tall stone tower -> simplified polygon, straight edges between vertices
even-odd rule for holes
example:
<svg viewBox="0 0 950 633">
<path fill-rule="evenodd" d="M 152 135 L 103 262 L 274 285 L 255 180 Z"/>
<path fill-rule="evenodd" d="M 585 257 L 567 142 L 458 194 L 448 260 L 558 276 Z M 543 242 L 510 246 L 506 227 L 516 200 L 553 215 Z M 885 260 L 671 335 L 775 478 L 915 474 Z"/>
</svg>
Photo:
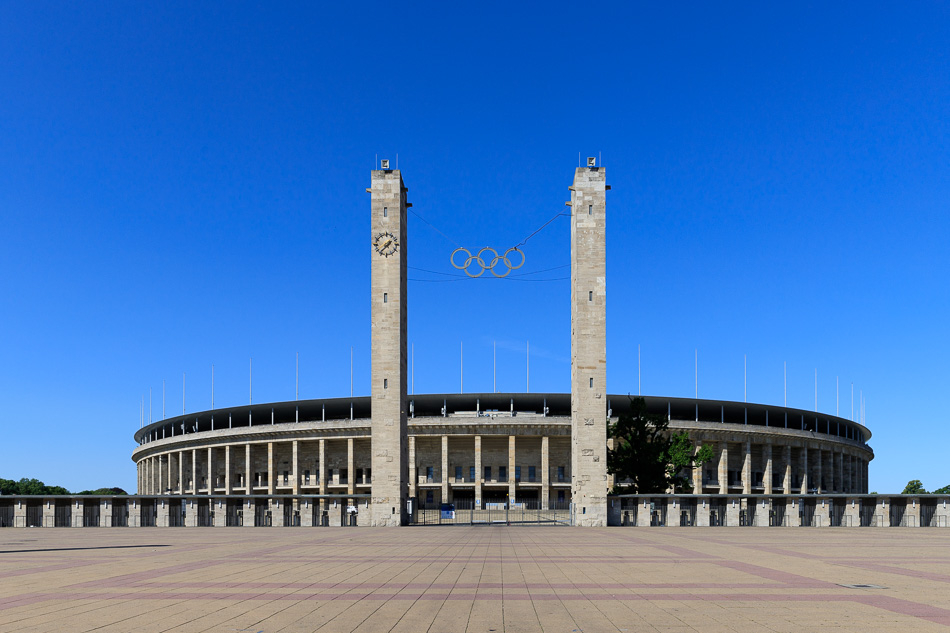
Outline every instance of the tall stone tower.
<svg viewBox="0 0 950 633">
<path fill-rule="evenodd" d="M 383 169 L 372 171 L 371 203 L 372 227 L 372 300 L 372 385 L 371 389 L 372 497 L 371 526 L 397 526 L 405 524 L 406 500 L 408 492 L 407 379 L 407 193 L 399 170 L 388 170 L 388 161 L 383 161 Z"/>
<path fill-rule="evenodd" d="M 577 167 L 571 192 L 572 219 L 571 224 L 571 287 L 572 361 L 571 365 L 572 451 L 572 502 L 574 506 L 575 526 L 607 526 L 606 424 L 607 420 L 606 381 L 606 300 L 605 217 L 606 196 L 605 171 L 589 158 L 587 167 Z"/>
</svg>

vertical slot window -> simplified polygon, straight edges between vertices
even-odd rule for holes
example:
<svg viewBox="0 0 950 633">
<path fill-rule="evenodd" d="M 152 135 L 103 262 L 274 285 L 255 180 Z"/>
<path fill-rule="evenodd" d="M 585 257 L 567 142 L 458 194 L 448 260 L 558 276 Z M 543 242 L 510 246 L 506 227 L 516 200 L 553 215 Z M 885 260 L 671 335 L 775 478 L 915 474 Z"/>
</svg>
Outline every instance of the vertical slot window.
<svg viewBox="0 0 950 633">
<path fill-rule="evenodd" d="M 383 218 L 388 217 L 388 207 L 384 207 L 383 212 Z"/>
</svg>

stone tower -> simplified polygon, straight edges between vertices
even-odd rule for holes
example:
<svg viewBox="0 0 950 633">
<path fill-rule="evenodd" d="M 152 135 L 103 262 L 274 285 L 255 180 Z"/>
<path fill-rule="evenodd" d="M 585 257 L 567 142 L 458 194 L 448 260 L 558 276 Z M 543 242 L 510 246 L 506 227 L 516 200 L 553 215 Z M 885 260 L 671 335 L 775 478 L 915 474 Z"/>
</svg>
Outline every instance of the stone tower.
<svg viewBox="0 0 950 633">
<path fill-rule="evenodd" d="M 372 171 L 371 204 L 372 245 L 371 250 L 372 377 L 371 398 L 372 491 L 371 526 L 397 526 L 405 524 L 408 488 L 407 381 L 407 193 L 399 170 L 388 170 L 388 161 L 383 161 L 383 169 Z"/>
<path fill-rule="evenodd" d="M 572 492 L 575 526 L 607 526 L 606 426 L 607 422 L 606 381 L 606 309 L 605 211 L 606 197 L 605 170 L 589 159 L 587 167 L 577 167 L 571 193 L 571 326 Z"/>
</svg>

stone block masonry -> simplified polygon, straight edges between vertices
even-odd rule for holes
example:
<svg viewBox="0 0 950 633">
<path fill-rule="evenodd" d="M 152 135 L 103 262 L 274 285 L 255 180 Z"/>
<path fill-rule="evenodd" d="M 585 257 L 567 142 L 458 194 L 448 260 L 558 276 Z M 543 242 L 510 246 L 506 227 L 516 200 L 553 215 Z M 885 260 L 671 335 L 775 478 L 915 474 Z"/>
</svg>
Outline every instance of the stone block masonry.
<svg viewBox="0 0 950 633">
<path fill-rule="evenodd" d="M 596 167 L 578 167 L 575 173 L 570 204 L 572 210 L 571 229 L 571 386 L 572 452 L 572 496 L 576 526 L 603 526 L 607 524 L 606 426 L 607 422 L 606 371 L 606 252 L 605 231 L 606 179 L 604 168 Z"/>
<path fill-rule="evenodd" d="M 372 263 L 371 304 L 372 324 L 371 447 L 372 487 L 371 526 L 396 526 L 404 524 L 408 491 L 407 362 L 407 192 L 399 170 L 372 170 L 371 203 L 372 245 L 370 251 Z"/>
</svg>

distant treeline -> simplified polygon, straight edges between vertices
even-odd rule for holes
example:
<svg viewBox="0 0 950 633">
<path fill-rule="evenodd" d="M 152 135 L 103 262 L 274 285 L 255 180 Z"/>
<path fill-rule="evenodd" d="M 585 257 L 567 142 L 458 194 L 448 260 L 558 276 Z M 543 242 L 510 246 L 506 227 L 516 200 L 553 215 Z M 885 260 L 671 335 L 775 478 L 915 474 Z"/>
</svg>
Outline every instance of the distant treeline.
<svg viewBox="0 0 950 633">
<path fill-rule="evenodd" d="M 94 490 L 85 490 L 73 493 L 60 486 L 50 486 L 34 478 L 23 478 L 18 481 L 0 478 L 0 494 L 5 495 L 67 495 L 71 494 L 86 495 L 127 495 L 128 493 L 120 488 L 102 488 Z"/>
</svg>

